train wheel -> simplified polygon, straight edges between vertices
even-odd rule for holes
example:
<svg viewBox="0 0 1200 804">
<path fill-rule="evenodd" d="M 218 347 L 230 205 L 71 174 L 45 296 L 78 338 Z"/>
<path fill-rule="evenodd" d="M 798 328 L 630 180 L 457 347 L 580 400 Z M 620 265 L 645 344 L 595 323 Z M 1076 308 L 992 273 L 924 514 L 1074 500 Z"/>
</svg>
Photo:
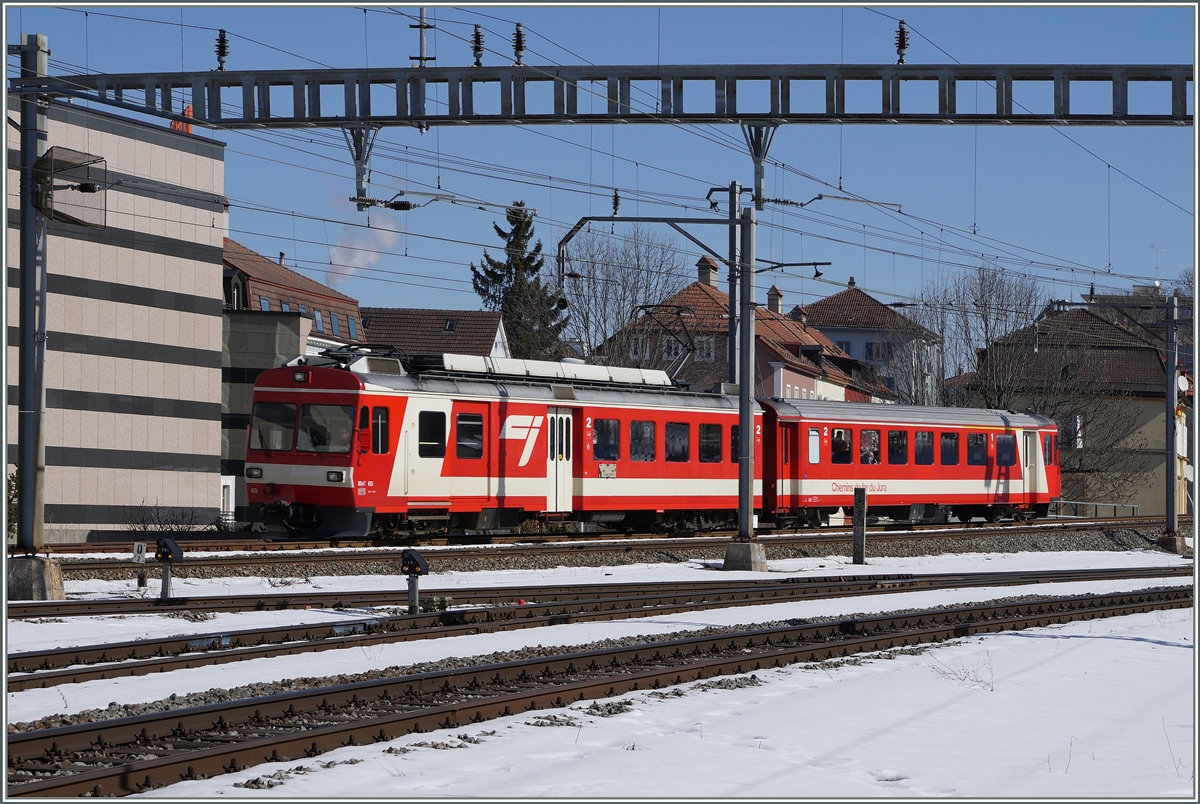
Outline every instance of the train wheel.
<svg viewBox="0 0 1200 804">
<path fill-rule="evenodd" d="M 995 523 L 1001 518 L 1001 510 L 999 506 L 984 506 L 983 518 L 989 523 Z"/>
</svg>

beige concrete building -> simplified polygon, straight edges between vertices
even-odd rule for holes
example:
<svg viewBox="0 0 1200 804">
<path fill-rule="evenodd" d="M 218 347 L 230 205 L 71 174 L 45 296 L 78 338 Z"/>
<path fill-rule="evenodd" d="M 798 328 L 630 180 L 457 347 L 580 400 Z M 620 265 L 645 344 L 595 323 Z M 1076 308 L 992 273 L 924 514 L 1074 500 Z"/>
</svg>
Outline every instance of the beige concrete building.
<svg viewBox="0 0 1200 804">
<path fill-rule="evenodd" d="M 64 103 L 53 103 L 48 110 L 48 144 L 102 157 L 107 173 L 102 189 L 106 211 L 104 228 L 88 228 L 64 222 L 46 221 L 47 310 L 45 440 L 45 541 L 81 541 L 101 531 L 121 531 L 138 518 L 142 505 L 167 518 L 214 522 L 220 502 L 222 318 L 222 242 L 227 230 L 227 205 L 223 197 L 224 143 Z M 8 126 L 7 471 L 11 471 L 17 456 L 19 245 L 19 130 Z M 9 97 L 9 121 L 18 120 L 17 99 Z"/>
</svg>

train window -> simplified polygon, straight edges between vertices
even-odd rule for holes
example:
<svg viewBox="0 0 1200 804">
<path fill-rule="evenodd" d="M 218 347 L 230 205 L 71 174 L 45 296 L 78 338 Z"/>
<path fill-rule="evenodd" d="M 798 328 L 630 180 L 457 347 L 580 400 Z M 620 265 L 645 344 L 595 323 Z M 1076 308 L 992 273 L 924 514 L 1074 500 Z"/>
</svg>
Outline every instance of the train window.
<svg viewBox="0 0 1200 804">
<path fill-rule="evenodd" d="M 888 430 L 888 463 L 892 465 L 904 465 L 908 463 L 908 435 L 907 431 L 899 430 Z"/>
<path fill-rule="evenodd" d="M 817 428 L 809 428 L 808 433 L 808 464 L 820 464 L 820 430 Z"/>
<path fill-rule="evenodd" d="M 960 461 L 958 433 L 942 432 L 940 441 L 941 445 L 940 464 L 946 466 L 957 466 Z"/>
<path fill-rule="evenodd" d="M 593 452 L 595 459 L 603 461 L 614 461 L 619 460 L 620 448 L 620 421 L 615 419 L 595 419 L 593 433 Z"/>
<path fill-rule="evenodd" d="M 564 415 L 561 419 L 564 429 L 560 441 L 560 445 L 563 449 L 563 459 L 569 461 L 571 458 L 571 446 L 573 441 L 571 424 L 572 418 Z"/>
<path fill-rule="evenodd" d="M 656 423 L 652 421 L 632 421 L 630 427 L 630 460 L 638 462 L 651 462 L 656 460 Z"/>
<path fill-rule="evenodd" d="M 914 463 L 917 465 L 933 465 L 933 431 L 915 431 L 914 436 Z"/>
<path fill-rule="evenodd" d="M 556 443 L 556 432 L 555 417 L 551 416 L 549 419 L 548 436 L 547 440 L 548 446 L 548 458 L 552 459 L 555 457 Z"/>
<path fill-rule="evenodd" d="M 669 462 L 686 462 L 690 460 L 690 426 L 686 423 L 667 422 L 665 430 L 665 460 Z"/>
<path fill-rule="evenodd" d="M 483 456 L 483 418 L 481 414 L 469 413 L 459 413 L 456 417 L 456 454 L 457 458 L 478 459 Z"/>
<path fill-rule="evenodd" d="M 418 421 L 418 457 L 430 457 L 439 458 L 445 456 L 446 434 L 446 413 L 441 411 L 420 411 Z"/>
<path fill-rule="evenodd" d="M 389 431 L 389 412 L 387 407 L 374 407 L 371 418 L 372 454 L 387 454 L 390 448 Z"/>
<path fill-rule="evenodd" d="M 1014 434 L 996 435 L 996 460 L 998 466 L 1011 466 L 1016 464 L 1016 438 Z"/>
<path fill-rule="evenodd" d="M 737 463 L 740 459 L 740 425 L 731 425 L 730 430 L 730 463 Z"/>
<path fill-rule="evenodd" d="M 969 433 L 967 436 L 967 461 L 968 465 L 986 465 L 987 461 L 987 436 L 983 433 Z"/>
<path fill-rule="evenodd" d="M 699 428 L 699 461 L 703 463 L 719 463 L 722 459 L 722 428 L 720 424 L 701 424 Z"/>
<path fill-rule="evenodd" d="M 296 446 L 297 450 L 323 453 L 350 453 L 355 410 L 354 406 L 336 405 L 302 405 L 300 411 L 300 423 Z"/>
<path fill-rule="evenodd" d="M 271 451 L 275 450 L 284 451 L 291 450 L 293 445 L 296 416 L 296 405 L 277 402 L 259 402 L 254 405 L 250 442 L 252 448 Z"/>
<path fill-rule="evenodd" d="M 1053 436 L 1047 434 L 1043 436 L 1043 464 L 1048 466 L 1053 464 Z"/>
<path fill-rule="evenodd" d="M 860 431 L 860 463 L 865 464 L 878 464 L 880 456 L 880 431 L 873 429 L 869 430 L 865 429 Z"/>
<path fill-rule="evenodd" d="M 852 464 L 852 456 L 853 430 L 846 428 L 835 428 L 833 431 L 833 439 L 831 445 L 831 462 L 834 464 Z"/>
</svg>

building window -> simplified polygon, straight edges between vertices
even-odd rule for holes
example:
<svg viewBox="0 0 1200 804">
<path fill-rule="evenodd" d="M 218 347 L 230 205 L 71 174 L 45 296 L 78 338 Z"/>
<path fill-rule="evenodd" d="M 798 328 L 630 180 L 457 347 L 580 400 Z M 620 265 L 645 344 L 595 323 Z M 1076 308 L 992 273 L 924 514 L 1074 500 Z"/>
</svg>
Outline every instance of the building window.
<svg viewBox="0 0 1200 804">
<path fill-rule="evenodd" d="M 630 338 L 629 353 L 630 359 L 639 360 L 646 356 L 645 343 L 645 337 L 641 335 L 636 335 Z"/>
<path fill-rule="evenodd" d="M 444 325 L 444 332 L 454 332 L 456 329 L 457 320 L 452 318 L 451 319 L 447 319 Z"/>
<path fill-rule="evenodd" d="M 786 392 L 784 398 L 792 398 L 792 385 L 787 383 L 786 388 Z"/>
<path fill-rule="evenodd" d="M 715 338 L 712 336 L 701 336 L 696 339 L 695 344 L 696 348 L 695 357 L 696 362 L 715 362 Z"/>
<path fill-rule="evenodd" d="M 851 342 L 847 341 L 836 341 L 837 347 L 843 351 L 848 355 L 852 354 L 851 353 Z"/>
<path fill-rule="evenodd" d="M 285 301 L 281 301 L 281 310 L 284 312 L 290 312 L 291 308 L 289 303 Z"/>
<path fill-rule="evenodd" d="M 318 332 L 325 332 L 324 327 L 322 314 L 320 310 L 314 308 L 314 313 L 315 327 Z"/>
<path fill-rule="evenodd" d="M 662 359 L 666 361 L 674 361 L 683 353 L 683 345 L 673 337 L 667 336 L 661 339 L 661 347 Z"/>
<path fill-rule="evenodd" d="M 302 305 L 298 305 L 298 311 L 301 316 L 303 316 L 307 314 L 306 306 Z"/>
<path fill-rule="evenodd" d="M 347 316 L 347 323 L 348 327 L 349 335 L 352 340 L 356 340 L 358 339 L 356 331 L 356 323 L 354 318 L 350 316 Z"/>
<path fill-rule="evenodd" d="M 263 311 L 270 311 L 270 303 L 268 297 L 264 296 L 260 296 L 260 309 Z"/>
<path fill-rule="evenodd" d="M 892 344 L 884 342 L 866 342 L 865 359 L 868 361 L 886 361 L 892 359 Z"/>
<path fill-rule="evenodd" d="M 330 322 L 333 335 L 340 337 L 340 330 L 338 318 L 336 312 L 330 311 Z"/>
</svg>

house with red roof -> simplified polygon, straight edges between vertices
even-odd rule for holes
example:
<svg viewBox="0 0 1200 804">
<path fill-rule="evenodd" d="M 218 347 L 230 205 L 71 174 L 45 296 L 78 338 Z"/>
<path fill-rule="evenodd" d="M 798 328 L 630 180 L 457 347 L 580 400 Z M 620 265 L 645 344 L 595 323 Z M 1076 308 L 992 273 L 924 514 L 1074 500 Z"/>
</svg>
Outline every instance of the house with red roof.
<svg viewBox="0 0 1200 804">
<path fill-rule="evenodd" d="M 623 354 L 612 356 L 614 363 L 667 370 L 675 379 L 703 391 L 717 388 L 728 379 L 728 295 L 717 286 L 717 265 L 710 257 L 702 257 L 697 264 L 698 279 L 661 303 L 656 310 L 646 312 L 596 350 L 600 356 L 619 348 Z M 768 293 L 768 307 L 755 307 L 755 396 L 791 399 L 821 399 L 845 401 L 894 401 L 894 396 L 862 363 L 850 357 L 819 329 L 782 313 L 782 293 L 774 286 Z"/>
<path fill-rule="evenodd" d="M 856 287 L 854 278 L 850 277 L 847 289 L 792 311 L 790 315 L 818 328 L 836 343 L 841 350 L 875 369 L 883 383 L 895 392 L 902 404 L 940 405 L 943 373 L 941 337 Z"/>
</svg>

